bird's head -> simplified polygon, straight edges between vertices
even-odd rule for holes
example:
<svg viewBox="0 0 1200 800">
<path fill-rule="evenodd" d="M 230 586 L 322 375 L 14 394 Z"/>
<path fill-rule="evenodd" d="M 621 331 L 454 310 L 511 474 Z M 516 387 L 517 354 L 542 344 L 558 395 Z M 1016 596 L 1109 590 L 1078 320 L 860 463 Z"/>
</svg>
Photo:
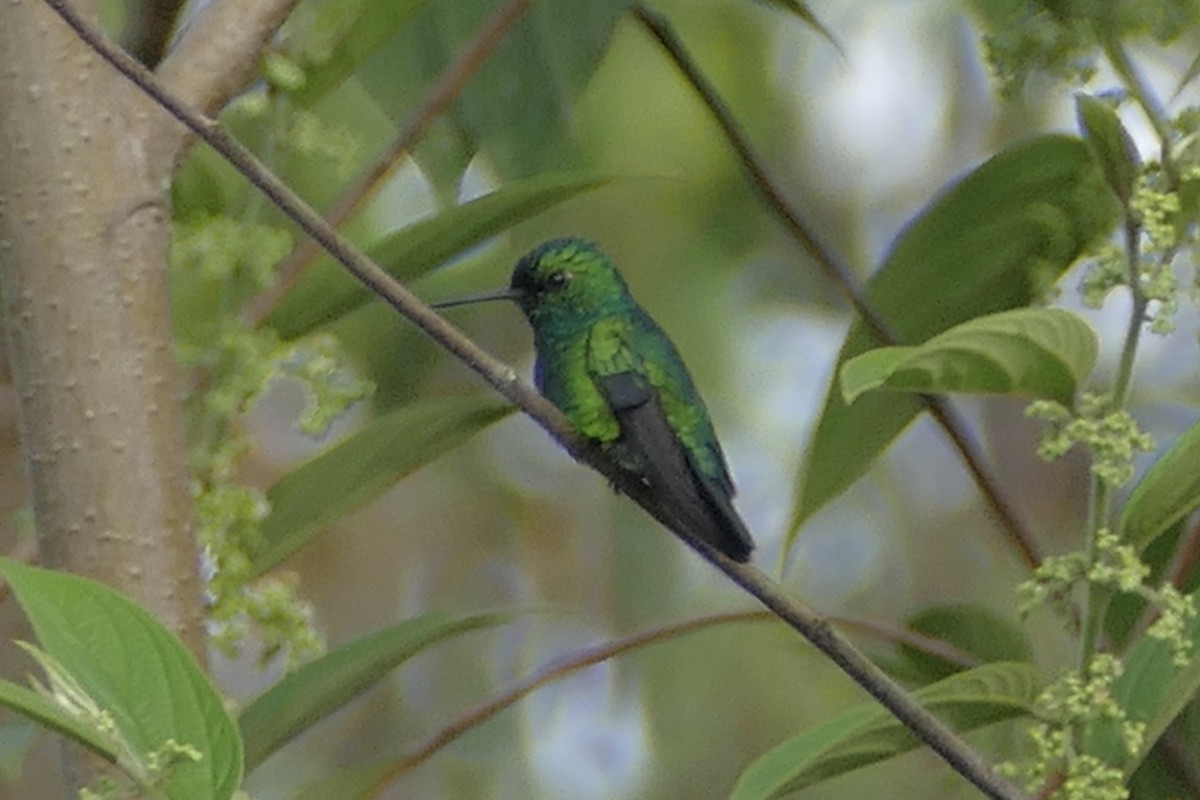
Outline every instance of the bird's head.
<svg viewBox="0 0 1200 800">
<path fill-rule="evenodd" d="M 612 262 L 594 243 L 578 238 L 563 238 L 546 242 L 532 249 L 516 263 L 508 288 L 479 295 L 431 304 L 436 308 L 503 299 L 516 301 L 535 329 L 541 326 L 566 332 L 589 324 L 599 317 L 619 312 L 633 302 L 623 279 Z"/>
<path fill-rule="evenodd" d="M 517 262 L 508 290 L 532 323 L 553 322 L 567 322 L 572 319 L 589 320 L 617 309 L 630 301 L 627 285 L 609 258 L 593 243 L 577 238 L 550 240 L 530 251 Z"/>
</svg>

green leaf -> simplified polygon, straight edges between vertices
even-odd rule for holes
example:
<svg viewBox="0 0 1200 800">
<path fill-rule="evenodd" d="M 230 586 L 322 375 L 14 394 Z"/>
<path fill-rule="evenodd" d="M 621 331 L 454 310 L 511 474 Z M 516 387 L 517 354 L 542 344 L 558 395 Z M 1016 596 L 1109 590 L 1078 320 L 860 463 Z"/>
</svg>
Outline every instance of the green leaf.
<svg viewBox="0 0 1200 800">
<path fill-rule="evenodd" d="M 512 412 L 513 406 L 489 396 L 476 395 L 422 400 L 373 420 L 366 427 L 284 475 L 266 494 L 272 510 L 262 525 L 263 546 L 253 553 L 253 574 L 261 575 L 284 560 L 339 517 L 373 499 L 402 478 L 466 441 L 473 435 Z"/>
<path fill-rule="evenodd" d="M 1125 775 L 1131 775 L 1144 760 L 1161 736 L 1200 690 L 1200 616 L 1190 622 L 1184 635 L 1192 644 L 1193 658 L 1182 670 L 1173 664 L 1170 647 L 1164 642 L 1143 636 L 1124 658 L 1124 670 L 1113 688 L 1113 697 L 1134 722 L 1144 722 L 1146 726 L 1141 751 L 1131 756 L 1126 754 L 1119 737 L 1111 724 L 1097 725 L 1087 750 L 1110 763 L 1123 763 Z M 1193 601 L 1200 600 L 1200 596 L 1192 594 Z"/>
<path fill-rule="evenodd" d="M 1142 549 L 1178 521 L 1200 506 L 1200 421 L 1177 439 L 1146 473 L 1131 494 L 1122 511 L 1120 525 L 1123 540 L 1138 549 Z"/>
<path fill-rule="evenodd" d="M 429 173 L 431 159 L 445 154 L 434 152 L 451 138 L 457 139 L 462 152 L 456 156 L 451 174 L 434 175 L 438 186 L 455 184 L 458 170 L 479 150 L 486 150 L 488 162 L 504 180 L 527 177 L 573 163 L 573 107 L 607 49 L 614 29 L 631 0 L 559 0 L 535 4 L 514 21 L 492 53 L 471 77 L 441 122 L 449 136 L 430 137 L 415 152 L 423 170 Z M 378 58 L 373 59 L 355 77 L 386 112 L 399 119 L 407 115 L 499 7 L 495 0 L 457 0 L 429 3 L 422 12 Z"/>
<path fill-rule="evenodd" d="M 1011 662 L 1032 662 L 1032 648 L 1024 629 L 989 608 L 975 605 L 959 604 L 933 607 L 920 612 L 909 619 L 906 627 L 916 632 L 944 642 L 973 657 L 983 664 L 1006 661 Z M 962 671 L 964 666 L 903 643 L 898 646 L 899 654 L 929 680 L 938 680 Z"/>
<path fill-rule="evenodd" d="M 27 615 L 42 648 L 65 669 L 100 707 L 109 713 L 124 738 L 144 757 L 160 749 L 170 740 L 196 748 L 202 755 L 200 762 L 177 764 L 165 786 L 169 797 L 192 800 L 227 800 L 239 786 L 242 774 L 242 745 L 240 736 L 221 699 L 187 649 L 146 611 L 104 585 L 78 576 L 26 566 L 7 559 L 0 559 L 0 568 Z"/>
<path fill-rule="evenodd" d="M 1132 195 L 1134 183 L 1140 170 L 1140 159 L 1136 147 L 1113 107 L 1109 104 L 1090 96 L 1081 93 L 1076 95 L 1076 110 L 1079 123 L 1114 195 L 1123 203 L 1127 203 Z"/>
<path fill-rule="evenodd" d="M 868 287 L 870 300 L 905 344 L 916 344 L 976 317 L 1029 305 L 1053 284 L 1086 246 L 1110 231 L 1119 211 L 1087 146 L 1078 138 L 1045 135 L 992 158 L 937 200 L 908 228 Z M 858 479 L 922 410 L 916 399 L 883 395 L 865 396 L 852 406 L 847 405 L 837 384 L 832 384 L 810 446 L 791 524 L 791 537 L 809 517 Z M 839 364 L 884 344 L 871 335 L 863 324 L 856 324 L 848 334 L 839 357 Z"/>
<path fill-rule="evenodd" d="M 45 727 L 69 738 L 88 748 L 114 764 L 117 759 L 116 750 L 110 742 L 94 730 L 67 713 L 41 694 L 26 687 L 0 679 L 0 705 Z"/>
<path fill-rule="evenodd" d="M 1070 406 L 1080 383 L 1091 373 L 1098 350 L 1098 340 L 1091 327 L 1074 313 L 1060 309 L 1020 309 L 981 317 L 955 327 L 915 347 L 888 347 L 870 351 L 843 364 L 841 375 L 842 390 L 847 403 L 853 403 L 861 394 L 877 389 L 924 393 L 1012 394 L 1048 399 Z"/>
<path fill-rule="evenodd" d="M 389 0 L 385 3 L 368 0 L 327 0 L 306 17 L 298 15 L 307 25 L 305 30 L 288 30 L 285 47 L 305 47 L 305 42 L 319 39 L 328 50 L 328 56 L 306 71 L 304 84 L 290 95 L 301 106 L 311 106 L 350 77 L 370 57 L 397 35 L 401 30 L 426 4 L 428 0 Z"/>
<path fill-rule="evenodd" d="M 296 800 L 374 800 L 380 795 L 379 784 L 387 779 L 394 769 L 393 763 L 389 761 L 384 763 L 329 770 L 314 783 L 306 787 L 296 796 Z"/>
<path fill-rule="evenodd" d="M 493 193 L 448 210 L 385 236 L 366 250 L 367 254 L 393 276 L 402 281 L 413 280 L 476 245 L 535 215 L 580 193 L 609 183 L 613 179 L 593 174 L 559 174 L 510 184 Z M 266 320 L 286 339 L 298 338 L 347 314 L 372 298 L 371 292 L 329 258 L 324 257 L 310 269 Z"/>
<path fill-rule="evenodd" d="M 740 777 L 731 796 L 732 800 L 763 800 L 780 797 L 825 780 L 910 751 L 919 744 L 912 734 L 882 707 L 872 704 L 857 707 L 818 727 L 785 741 L 756 760 Z M 1000 663 L 986 665 L 925 687 L 915 693 L 923 706 L 960 732 L 1030 713 L 1039 688 L 1035 669 L 1030 664 Z"/>
<path fill-rule="evenodd" d="M 845 59 L 845 52 L 839 41 L 835 38 L 830 30 L 816 15 L 811 9 L 808 4 L 799 0 L 759 0 L 759 2 L 779 8 L 794 15 L 815 31 L 823 38 Z"/>
<path fill-rule="evenodd" d="M 247 770 L 252 770 L 294 737 L 340 708 L 402 663 L 434 644 L 459 634 L 505 623 L 512 618 L 508 615 L 481 615 L 456 619 L 441 613 L 431 613 L 404 622 L 356 640 L 290 674 L 250 704 L 239 717 L 239 723 L 246 746 L 245 762 Z"/>
</svg>

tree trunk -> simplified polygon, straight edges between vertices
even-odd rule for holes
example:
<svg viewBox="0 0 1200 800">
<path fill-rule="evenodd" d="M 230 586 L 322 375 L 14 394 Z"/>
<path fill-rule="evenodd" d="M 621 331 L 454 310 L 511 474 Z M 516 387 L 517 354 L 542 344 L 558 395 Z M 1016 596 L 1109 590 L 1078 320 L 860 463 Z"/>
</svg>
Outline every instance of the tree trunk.
<svg viewBox="0 0 1200 800">
<path fill-rule="evenodd" d="M 41 563 L 89 576 L 122 591 L 177 633 L 200 662 L 205 664 L 202 594 L 192 520 L 179 376 L 172 335 L 167 278 L 170 221 L 168 188 L 172 154 L 154 146 L 162 112 L 86 47 L 40 0 L 6 0 L 0 8 L 0 283 Z M 88 773 L 73 757 L 70 771 Z"/>
</svg>

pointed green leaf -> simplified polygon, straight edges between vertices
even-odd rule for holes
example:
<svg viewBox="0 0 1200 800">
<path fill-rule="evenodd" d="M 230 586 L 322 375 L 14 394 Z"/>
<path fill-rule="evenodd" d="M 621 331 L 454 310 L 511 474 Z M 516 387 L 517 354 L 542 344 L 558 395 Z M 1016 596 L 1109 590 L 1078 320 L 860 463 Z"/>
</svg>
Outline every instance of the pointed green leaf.
<svg viewBox="0 0 1200 800">
<path fill-rule="evenodd" d="M 903 234 L 869 287 L 870 300 L 905 344 L 918 344 L 954 326 L 980 316 L 1029 305 L 1055 282 L 1085 247 L 1109 231 L 1116 221 L 1118 208 L 1087 146 L 1079 139 L 1062 136 L 1043 136 L 993 157 L 937 200 Z M 837 384 L 832 384 L 808 452 L 797 504 L 791 523 L 792 536 L 809 517 L 857 480 L 921 411 L 919 400 L 880 394 L 862 397 L 852 406 L 847 405 Z M 839 357 L 839 364 L 884 344 L 857 323 L 848 335 Z"/>
<path fill-rule="evenodd" d="M 890 347 L 873 350 L 844 363 L 841 374 L 842 391 L 848 404 L 873 389 L 926 393 L 1008 394 L 1055 400 L 1069 407 L 1081 382 L 1090 374 L 1098 351 L 1098 339 L 1089 325 L 1074 313 L 1060 309 L 1020 309 L 981 317 L 955 327 L 915 347 Z"/>
<path fill-rule="evenodd" d="M 510 184 L 494 192 L 387 235 L 367 249 L 367 254 L 389 273 L 401 281 L 413 280 L 480 243 L 529 218 L 580 193 L 609 183 L 613 179 L 593 174 L 566 174 L 542 177 Z M 372 298 L 371 292 L 327 257 L 314 264 L 266 320 L 286 339 L 297 338 L 348 313 Z"/>
<path fill-rule="evenodd" d="M 490 396 L 473 395 L 430 399 L 407 405 L 372 421 L 361 430 L 284 475 L 266 494 L 272 510 L 262 525 L 263 546 L 253 553 L 253 573 L 259 576 L 274 567 L 341 516 L 371 500 L 409 474 L 466 441 L 476 433 L 512 412 L 513 406 Z"/>
<path fill-rule="evenodd" d="M 731 796 L 732 800 L 764 800 L 783 796 L 819 782 L 904 753 L 918 747 L 918 742 L 905 727 L 880 706 L 872 704 L 857 707 L 818 727 L 785 741 L 756 760 L 740 777 Z M 963 672 L 921 689 L 916 694 L 923 706 L 960 732 L 1030 713 L 1039 688 L 1036 672 L 1030 664 L 998 663 Z"/>
<path fill-rule="evenodd" d="M 88 748 L 114 764 L 117 759 L 117 754 L 112 744 L 94 730 L 68 714 L 57 705 L 39 693 L 23 686 L 0 679 L 0 705 L 74 741 Z"/>
<path fill-rule="evenodd" d="M 202 755 L 198 762 L 177 764 L 165 786 L 170 797 L 200 800 L 227 800 L 239 786 L 242 774 L 242 745 L 240 736 L 221 699 L 187 649 L 146 611 L 104 585 L 78 576 L 28 566 L 0 558 L 0 570 L 10 584 L 37 635 L 41 649 L 54 658 L 111 717 L 125 739 L 144 757 L 160 749 L 170 740 L 196 748 Z"/>
<path fill-rule="evenodd" d="M 1109 763 L 1123 764 L 1125 774 L 1130 776 L 1145 759 L 1158 740 L 1200 690 L 1200 616 L 1190 621 L 1183 635 L 1192 645 L 1192 659 L 1183 669 L 1174 665 L 1169 647 L 1162 641 L 1143 636 L 1124 658 L 1124 670 L 1113 688 L 1114 699 L 1127 713 L 1131 721 L 1146 723 L 1141 749 L 1136 754 L 1128 755 L 1111 723 L 1096 725 L 1087 750 Z M 1200 595 L 1192 594 L 1193 601 L 1200 601 Z"/>
<path fill-rule="evenodd" d="M 473 616 L 456 619 L 441 613 L 431 613 L 409 620 L 354 641 L 288 675 L 249 705 L 238 718 L 246 748 L 245 762 L 247 770 L 251 770 L 301 732 L 340 708 L 402 663 L 434 644 L 461 633 L 506 623 L 512 617 L 499 614 Z"/>
<path fill-rule="evenodd" d="M 1114 108 L 1109 104 L 1082 93 L 1076 95 L 1076 110 L 1079 123 L 1087 142 L 1091 146 L 1111 190 L 1122 203 L 1127 203 L 1132 195 L 1134 183 L 1140 169 L 1140 158 L 1132 139 L 1121 122 Z"/>
<path fill-rule="evenodd" d="M 389 0 L 385 2 L 373 2 L 369 0 L 327 0 L 311 9 L 309 15 L 297 15 L 304 27 L 292 26 L 285 32 L 285 47 L 317 49 L 310 44 L 319 40 L 319 48 L 327 51 L 327 56 L 306 71 L 304 84 L 290 95 L 301 106 L 311 106 L 350 77 L 365 61 L 393 38 L 426 4 L 428 0 Z"/>
<path fill-rule="evenodd" d="M 987 607 L 965 604 L 931 607 L 909 618 L 906 625 L 909 629 L 952 646 L 983 663 L 1032 661 L 1032 648 L 1024 629 Z M 901 643 L 898 648 L 898 653 L 928 680 L 938 680 L 964 670 L 960 664 L 949 661 L 929 652 Z"/>
<path fill-rule="evenodd" d="M 421 143 L 415 154 L 424 171 L 434 173 L 434 182 L 440 186 L 456 183 L 457 172 L 477 151 L 486 150 L 488 163 L 503 180 L 528 177 L 574 163 L 573 107 L 607 50 L 614 29 L 631 0 L 558 0 L 534 4 L 514 19 L 491 54 L 471 76 L 438 126 L 444 134 Z M 358 82 L 386 113 L 400 119 L 408 115 L 500 6 L 493 0 L 456 0 L 452 2 L 433 2 L 384 50 L 355 75 Z M 451 170 L 441 175 L 432 160 L 446 157 L 446 149 L 459 147 Z"/>
<path fill-rule="evenodd" d="M 1140 550 L 1182 518 L 1200 506 L 1200 421 L 1177 439 L 1146 473 L 1131 494 L 1122 511 L 1120 527 L 1123 540 Z"/>
<path fill-rule="evenodd" d="M 1182 92 L 1184 88 L 1200 74 L 1200 53 L 1198 53 L 1190 63 L 1188 68 L 1180 78 L 1172 99 L 1175 99 Z"/>
</svg>

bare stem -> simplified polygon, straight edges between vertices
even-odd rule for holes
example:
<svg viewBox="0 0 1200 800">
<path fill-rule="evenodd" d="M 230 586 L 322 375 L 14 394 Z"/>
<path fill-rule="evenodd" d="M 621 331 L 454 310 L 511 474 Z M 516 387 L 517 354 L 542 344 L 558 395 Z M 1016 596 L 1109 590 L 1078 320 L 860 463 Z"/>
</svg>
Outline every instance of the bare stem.
<svg viewBox="0 0 1200 800">
<path fill-rule="evenodd" d="M 870 301 L 864 288 L 853 271 L 834 253 L 823 245 L 800 212 L 790 203 L 722 98 L 700 70 L 666 19 L 638 3 L 632 10 L 634 16 L 660 45 L 700 97 L 715 120 L 766 204 L 831 283 L 841 291 L 875 338 L 883 344 L 896 345 L 904 343 Z M 981 448 L 960 413 L 944 398 L 932 395 L 919 395 L 922 401 L 958 451 L 967 469 L 1006 535 L 1007 541 L 1028 568 L 1036 568 L 1042 560 L 1033 539 L 1014 507 L 1004 496 L 998 481 L 989 468 Z"/>
<path fill-rule="evenodd" d="M 753 566 L 736 563 L 677 525 L 646 488 L 576 434 L 561 413 L 531 387 L 517 378 L 512 368 L 492 357 L 426 306 L 334 230 L 311 208 L 224 130 L 171 95 L 147 71 L 78 15 L 66 0 L 45 0 L 94 50 L 231 163 L 310 236 L 314 238 L 355 277 L 520 408 L 564 446 L 571 455 L 604 475 L 613 485 L 674 531 L 680 539 L 829 657 L 846 674 L 886 708 L 930 748 L 989 797 L 999 800 L 1024 800 L 1028 795 L 994 772 L 989 762 L 943 722 L 932 715 L 821 617 L 788 595 L 776 582 Z"/>
</svg>

